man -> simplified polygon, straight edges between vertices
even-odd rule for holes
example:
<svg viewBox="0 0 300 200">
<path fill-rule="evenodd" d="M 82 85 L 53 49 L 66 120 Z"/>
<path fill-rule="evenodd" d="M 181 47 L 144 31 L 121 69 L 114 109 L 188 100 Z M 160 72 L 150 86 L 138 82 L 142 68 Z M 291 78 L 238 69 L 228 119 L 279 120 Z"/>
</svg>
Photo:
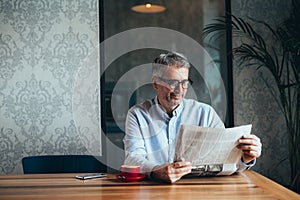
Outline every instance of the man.
<svg viewBox="0 0 300 200">
<path fill-rule="evenodd" d="M 129 164 L 140 165 L 142 172 L 154 179 L 170 182 L 175 182 L 185 175 L 191 172 L 191 162 L 174 162 L 177 133 L 181 124 L 196 125 L 206 127 L 224 128 L 224 124 L 211 106 L 189 99 L 184 99 L 187 89 L 191 84 L 188 77 L 190 65 L 184 56 L 176 53 L 169 53 L 167 54 L 162 54 L 154 61 L 153 66 L 152 83 L 153 87 L 157 92 L 157 96 L 153 99 L 144 102 L 131 108 L 128 112 L 126 122 L 126 127 L 124 140 L 125 152 L 125 164 Z M 261 143 L 259 138 L 254 135 L 244 135 L 239 141 L 237 148 L 243 150 L 243 155 L 238 165 L 238 170 L 241 171 L 250 167 L 255 164 L 255 159 L 261 155 Z"/>
</svg>

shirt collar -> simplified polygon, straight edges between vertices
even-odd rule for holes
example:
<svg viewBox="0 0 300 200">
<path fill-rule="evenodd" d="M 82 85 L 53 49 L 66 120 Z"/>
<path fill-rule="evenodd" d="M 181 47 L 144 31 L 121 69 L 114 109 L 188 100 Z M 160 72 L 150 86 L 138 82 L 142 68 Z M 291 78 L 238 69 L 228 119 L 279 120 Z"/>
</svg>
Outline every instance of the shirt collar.
<svg viewBox="0 0 300 200">
<path fill-rule="evenodd" d="M 184 98 L 180 104 L 179 104 L 177 108 L 173 110 L 173 116 L 176 116 L 177 117 L 181 112 L 183 108 Z"/>
<path fill-rule="evenodd" d="M 180 104 L 179 104 L 177 108 L 172 111 L 173 116 L 176 116 L 177 117 L 181 112 L 183 108 L 184 100 L 184 98 Z M 154 100 L 153 98 L 153 104 L 160 105 L 157 107 L 159 107 L 161 111 L 165 113 L 167 116 L 167 114 L 158 102 L 158 96 L 155 96 Z"/>
</svg>

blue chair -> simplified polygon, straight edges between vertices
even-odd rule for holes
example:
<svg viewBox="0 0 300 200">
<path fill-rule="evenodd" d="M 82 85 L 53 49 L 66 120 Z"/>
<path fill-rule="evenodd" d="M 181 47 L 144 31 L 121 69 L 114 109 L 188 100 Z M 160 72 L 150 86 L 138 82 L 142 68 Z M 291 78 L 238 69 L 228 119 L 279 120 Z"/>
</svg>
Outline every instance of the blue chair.
<svg viewBox="0 0 300 200">
<path fill-rule="evenodd" d="M 24 174 L 35 174 L 56 173 L 88 173 L 107 172 L 107 166 L 102 163 L 99 160 L 100 157 L 96 157 L 91 155 L 44 155 L 40 156 L 35 156 L 23 157 L 22 162 L 23 170 Z"/>
</svg>

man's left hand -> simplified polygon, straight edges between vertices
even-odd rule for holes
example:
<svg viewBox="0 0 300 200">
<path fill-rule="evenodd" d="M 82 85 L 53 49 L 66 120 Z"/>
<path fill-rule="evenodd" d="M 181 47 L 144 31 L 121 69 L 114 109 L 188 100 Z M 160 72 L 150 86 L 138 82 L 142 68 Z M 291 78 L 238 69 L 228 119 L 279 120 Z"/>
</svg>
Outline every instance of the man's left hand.
<svg viewBox="0 0 300 200">
<path fill-rule="evenodd" d="M 244 163 L 248 163 L 257 158 L 260 157 L 262 148 L 262 144 L 259 138 L 256 136 L 252 134 L 248 135 L 244 135 L 238 140 L 239 144 L 238 143 L 237 148 L 243 151 L 243 155 L 242 158 Z"/>
</svg>

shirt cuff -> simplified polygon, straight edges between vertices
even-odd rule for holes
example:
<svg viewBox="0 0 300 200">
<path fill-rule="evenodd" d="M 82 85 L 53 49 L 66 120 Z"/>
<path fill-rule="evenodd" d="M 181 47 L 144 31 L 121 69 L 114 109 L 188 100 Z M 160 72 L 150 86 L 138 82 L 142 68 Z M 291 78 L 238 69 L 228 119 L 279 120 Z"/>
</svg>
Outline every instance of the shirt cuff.
<svg viewBox="0 0 300 200">
<path fill-rule="evenodd" d="M 147 165 L 142 165 L 141 168 L 141 172 L 145 174 L 147 177 L 151 177 L 151 175 L 153 168 L 157 166 L 157 164 L 148 163 Z"/>
<path fill-rule="evenodd" d="M 256 161 L 256 159 L 253 160 L 247 163 L 243 162 L 243 161 L 241 158 L 237 164 L 237 172 L 242 172 L 242 171 L 250 169 L 251 167 L 255 165 Z"/>
</svg>

